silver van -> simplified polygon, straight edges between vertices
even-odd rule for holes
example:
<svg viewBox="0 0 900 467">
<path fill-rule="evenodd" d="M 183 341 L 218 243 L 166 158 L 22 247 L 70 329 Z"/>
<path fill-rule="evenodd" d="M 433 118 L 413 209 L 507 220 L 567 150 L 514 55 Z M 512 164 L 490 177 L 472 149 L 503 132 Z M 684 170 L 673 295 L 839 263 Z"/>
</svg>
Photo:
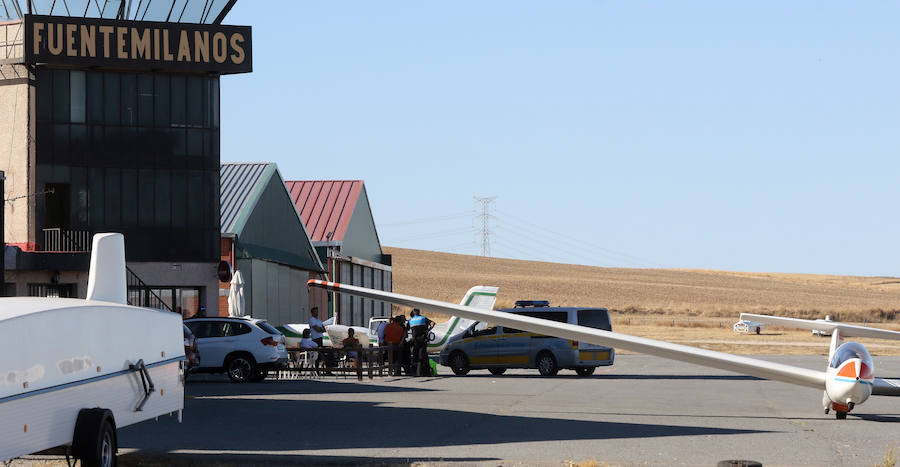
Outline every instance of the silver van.
<svg viewBox="0 0 900 467">
<path fill-rule="evenodd" d="M 473 369 L 487 369 L 494 375 L 501 375 L 509 368 L 537 368 L 542 376 L 553 376 L 561 369 L 571 369 L 581 376 L 588 376 L 594 373 L 596 367 L 613 365 L 615 349 L 580 342 L 547 336 L 477 321 L 469 327 L 466 332 L 450 340 L 440 354 L 440 364 L 450 367 L 455 374 L 464 375 Z M 517 308 L 498 310 L 506 312 L 566 323 L 612 331 L 607 308 L 554 307 L 544 306 L 547 302 L 530 302 L 517 302 Z"/>
</svg>

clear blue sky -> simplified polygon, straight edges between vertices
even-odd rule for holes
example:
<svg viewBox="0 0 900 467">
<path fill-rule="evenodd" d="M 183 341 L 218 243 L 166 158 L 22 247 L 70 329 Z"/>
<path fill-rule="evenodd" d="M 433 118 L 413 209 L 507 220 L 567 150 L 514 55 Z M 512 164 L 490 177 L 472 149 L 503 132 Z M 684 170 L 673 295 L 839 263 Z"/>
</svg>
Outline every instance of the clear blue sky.
<svg viewBox="0 0 900 467">
<path fill-rule="evenodd" d="M 884 2 L 607 2 L 603 1 L 315 2 L 240 0 L 225 22 L 253 26 L 254 73 L 222 78 L 222 161 L 275 161 L 286 179 L 365 179 L 383 245 L 478 254 L 481 250 L 473 196 L 497 196 L 491 220 L 493 256 L 624 267 L 665 267 L 900 276 L 900 156 L 900 4 Z"/>
</svg>

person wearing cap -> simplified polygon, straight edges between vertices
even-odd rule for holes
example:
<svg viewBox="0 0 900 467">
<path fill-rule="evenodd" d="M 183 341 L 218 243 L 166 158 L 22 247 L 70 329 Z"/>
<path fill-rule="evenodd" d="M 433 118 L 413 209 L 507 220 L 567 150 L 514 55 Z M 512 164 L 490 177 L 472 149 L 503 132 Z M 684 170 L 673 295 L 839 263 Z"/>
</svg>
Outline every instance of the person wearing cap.
<svg viewBox="0 0 900 467">
<path fill-rule="evenodd" d="M 428 364 L 427 347 L 427 340 L 428 334 L 435 323 L 422 315 L 420 309 L 413 309 L 410 315 L 409 326 L 413 341 L 413 350 L 412 361 L 417 376 L 424 376 L 430 373 L 430 365 Z"/>
</svg>

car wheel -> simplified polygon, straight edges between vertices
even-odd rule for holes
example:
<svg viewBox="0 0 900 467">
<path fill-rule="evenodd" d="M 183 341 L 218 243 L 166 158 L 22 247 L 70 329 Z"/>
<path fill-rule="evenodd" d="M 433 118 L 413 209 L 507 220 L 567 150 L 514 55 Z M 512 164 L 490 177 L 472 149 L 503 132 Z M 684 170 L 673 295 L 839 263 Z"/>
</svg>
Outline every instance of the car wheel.
<svg viewBox="0 0 900 467">
<path fill-rule="evenodd" d="M 539 354 L 536 361 L 536 365 L 539 371 L 542 376 L 555 376 L 558 372 L 558 366 L 555 357 L 549 352 L 546 351 Z"/>
<path fill-rule="evenodd" d="M 251 357 L 243 355 L 237 355 L 229 359 L 225 366 L 227 375 L 232 382 L 241 383 L 251 381 L 256 372 L 255 363 Z"/>
<path fill-rule="evenodd" d="M 449 361 L 451 369 L 455 375 L 466 375 L 470 370 L 468 359 L 464 353 L 460 351 L 455 351 L 450 357 Z"/>
<path fill-rule="evenodd" d="M 504 374 L 507 369 L 508 368 L 490 368 L 489 370 L 491 374 L 499 376 L 500 375 Z"/>
<path fill-rule="evenodd" d="M 595 371 L 596 367 L 580 367 L 575 369 L 576 373 L 580 376 L 585 377 L 592 375 Z"/>
</svg>

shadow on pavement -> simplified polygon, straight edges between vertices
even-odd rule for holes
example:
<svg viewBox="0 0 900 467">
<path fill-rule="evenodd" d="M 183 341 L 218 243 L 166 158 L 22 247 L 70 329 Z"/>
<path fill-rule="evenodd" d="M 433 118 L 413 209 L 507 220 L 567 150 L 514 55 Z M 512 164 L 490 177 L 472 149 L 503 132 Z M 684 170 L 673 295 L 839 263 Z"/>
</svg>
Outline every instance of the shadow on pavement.
<svg viewBox="0 0 900 467">
<path fill-rule="evenodd" d="M 523 442 L 663 437 L 672 436 L 704 436 L 761 433 L 767 431 L 695 426 L 662 425 L 646 423 L 625 423 L 501 415 L 431 408 L 399 408 L 372 402 L 322 401 L 266 399 L 226 399 L 186 399 L 184 421 L 180 426 L 173 417 L 161 418 L 157 423 L 141 423 L 119 431 L 119 447 L 159 453 L 177 450 L 226 451 L 236 455 L 257 453 L 265 456 L 293 450 L 299 459 L 306 459 L 301 451 L 335 449 L 380 449 L 478 445 Z"/>
<path fill-rule="evenodd" d="M 417 457 L 406 458 L 398 457 L 387 457 L 379 458 L 348 456 L 323 456 L 313 455 L 307 456 L 285 455 L 231 455 L 165 454 L 130 453 L 118 456 L 118 464 L 123 467 L 137 466 L 146 467 L 160 467 L 174 465 L 187 465 L 199 467 L 216 466 L 253 466 L 264 465 L 268 467 L 273 467 L 289 465 L 354 465 L 377 466 L 407 466 L 423 463 L 475 463 L 501 460 L 496 458 L 482 457 L 425 458 Z"/>
<path fill-rule="evenodd" d="M 419 392 L 426 391 L 437 391 L 433 389 L 413 387 L 391 386 L 367 383 L 343 382 L 320 380 L 290 380 L 286 381 L 268 381 L 260 383 L 248 383 L 208 382 L 196 383 L 190 380 L 186 387 L 186 396 L 192 397 L 205 396 L 230 396 L 267 395 L 334 394 L 371 393 Z"/>
<path fill-rule="evenodd" d="M 740 380 L 763 381 L 766 379 L 744 375 L 665 375 L 643 374 L 597 374 L 585 377 L 574 375 L 557 375 L 551 378 L 558 379 L 593 380 L 608 380 L 613 379 L 636 380 Z M 481 374 L 470 374 L 463 377 L 466 378 L 490 378 L 494 379 L 509 378 L 531 378 L 546 379 L 548 377 L 537 374 L 532 375 L 526 374 L 517 374 L 496 376 L 489 373 Z"/>
<path fill-rule="evenodd" d="M 860 419 L 868 421 L 881 422 L 896 423 L 900 423 L 900 416 L 896 416 L 896 414 L 871 414 L 855 413 L 851 412 L 849 415 Z"/>
</svg>

